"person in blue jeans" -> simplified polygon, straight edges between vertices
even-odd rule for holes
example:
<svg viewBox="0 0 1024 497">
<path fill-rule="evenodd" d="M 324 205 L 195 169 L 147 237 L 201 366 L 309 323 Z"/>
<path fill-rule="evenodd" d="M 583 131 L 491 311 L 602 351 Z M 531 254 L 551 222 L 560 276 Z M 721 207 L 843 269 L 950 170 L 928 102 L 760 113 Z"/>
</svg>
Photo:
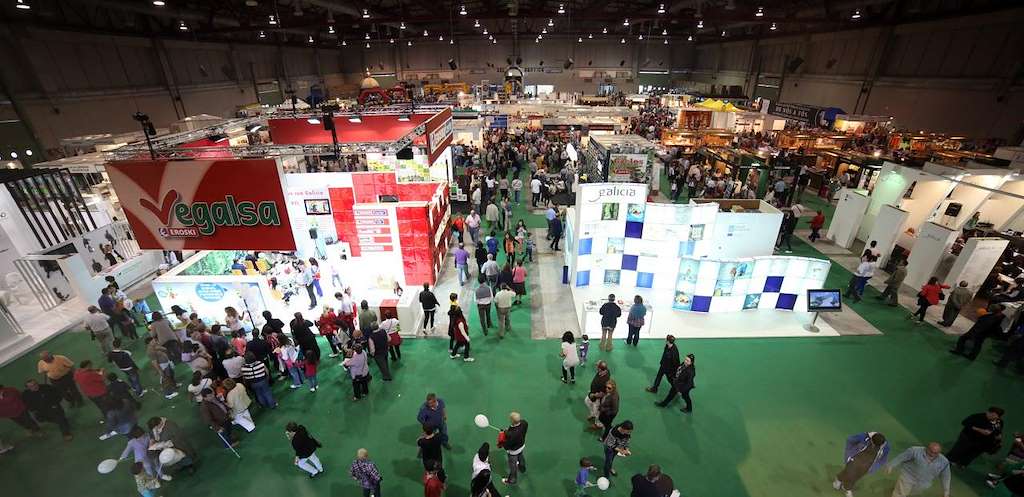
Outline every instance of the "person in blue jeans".
<svg viewBox="0 0 1024 497">
<path fill-rule="evenodd" d="M 278 406 L 272 394 L 269 384 L 269 374 L 264 363 L 256 359 L 255 355 L 251 352 L 247 352 L 245 355 L 246 364 L 242 366 L 242 377 L 244 382 L 252 389 L 256 396 L 258 402 L 265 407 L 273 409 Z"/>
<path fill-rule="evenodd" d="M 603 477 L 615 476 L 618 473 L 612 468 L 615 456 L 626 456 L 630 455 L 629 445 L 632 431 L 633 431 L 633 423 L 627 420 L 610 430 L 608 434 L 603 441 L 605 458 L 603 469 Z"/>
<path fill-rule="evenodd" d="M 419 410 L 417 417 L 417 421 L 426 428 L 432 429 L 437 432 L 440 437 L 441 444 L 446 448 L 450 449 L 447 431 L 447 416 L 446 407 L 443 399 L 437 397 L 435 393 L 428 393 L 426 400 Z"/>
</svg>

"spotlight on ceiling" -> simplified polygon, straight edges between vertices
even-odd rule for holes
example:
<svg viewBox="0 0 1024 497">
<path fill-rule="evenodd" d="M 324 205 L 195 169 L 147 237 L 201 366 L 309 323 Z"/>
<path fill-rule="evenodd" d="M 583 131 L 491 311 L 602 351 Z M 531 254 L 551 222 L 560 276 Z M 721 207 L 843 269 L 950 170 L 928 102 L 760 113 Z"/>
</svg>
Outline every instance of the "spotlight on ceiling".
<svg viewBox="0 0 1024 497">
<path fill-rule="evenodd" d="M 555 26 L 554 25 L 553 19 L 551 19 L 549 18 L 547 25 L 547 26 L 551 27 Z"/>
<path fill-rule="evenodd" d="M 662 36 L 667 36 L 668 34 L 667 29 L 663 29 L 662 34 L 661 32 Z"/>
<path fill-rule="evenodd" d="M 582 43 L 583 40 L 582 37 L 578 37 L 578 38 L 577 42 L 580 43 Z"/>
<path fill-rule="evenodd" d="M 340 44 L 340 45 L 344 47 L 345 46 L 347 46 L 347 42 L 346 40 L 342 40 Z"/>
<path fill-rule="evenodd" d="M 480 23 L 478 19 L 474 21 L 474 26 L 475 28 L 479 28 L 480 27 Z"/>
<path fill-rule="evenodd" d="M 308 43 L 314 43 L 314 39 L 312 35 L 311 34 L 308 38 Z"/>
<path fill-rule="evenodd" d="M 758 6 L 756 11 L 755 14 L 756 17 L 763 17 L 764 15 L 764 8 L 760 6 Z"/>
<path fill-rule="evenodd" d="M 278 22 L 277 21 L 276 17 L 273 15 L 269 15 L 268 18 L 269 16 L 268 24 L 273 25 L 277 25 Z"/>
<path fill-rule="evenodd" d="M 703 29 L 704 27 L 704 22 L 701 18 L 701 20 L 698 20 L 697 27 L 697 29 Z"/>
<path fill-rule="evenodd" d="M 862 16 L 860 9 L 855 9 L 851 16 L 851 19 L 856 20 L 861 18 Z"/>
<path fill-rule="evenodd" d="M 664 14 L 666 13 L 665 4 L 661 3 L 658 8 L 657 13 L 660 14 Z"/>
<path fill-rule="evenodd" d="M 692 35 L 688 35 L 687 40 L 688 41 L 692 42 L 693 41 L 693 37 Z"/>
<path fill-rule="evenodd" d="M 368 42 L 365 43 L 365 48 L 368 49 L 372 48 L 371 47 L 370 43 Z"/>
<path fill-rule="evenodd" d="M 189 28 L 188 27 L 186 23 L 182 20 L 178 22 L 180 23 L 179 24 L 178 29 L 181 31 L 188 31 Z"/>
<path fill-rule="evenodd" d="M 623 26 L 629 26 L 629 20 L 627 17 L 623 22 Z"/>
<path fill-rule="evenodd" d="M 329 25 L 328 28 L 328 33 L 330 34 L 334 34 L 336 33 L 335 29 L 333 25 Z"/>
<path fill-rule="evenodd" d="M 464 16 L 468 14 L 467 13 L 465 5 L 463 5 L 465 4 L 461 5 L 459 14 Z"/>
<path fill-rule="evenodd" d="M 603 27 L 602 30 L 602 34 L 607 34 L 608 32 L 607 28 L 605 27 Z"/>
<path fill-rule="evenodd" d="M 669 40 L 667 38 L 665 39 L 664 40 L 663 44 L 667 45 L 669 44 Z"/>
<path fill-rule="evenodd" d="M 362 13 L 361 17 L 364 19 L 366 19 L 370 18 L 370 14 L 368 10 L 368 9 L 363 8 L 365 9 L 362 9 Z"/>
<path fill-rule="evenodd" d="M 565 10 L 564 6 L 565 5 L 560 3 L 557 12 L 559 14 L 565 14 Z"/>
<path fill-rule="evenodd" d="M 406 28 L 406 26 L 403 20 L 401 23 L 400 21 L 400 27 L 399 25 L 400 30 L 405 30 Z"/>
<path fill-rule="evenodd" d="M 621 38 L 620 40 L 620 44 L 625 44 L 626 42 L 625 38 Z"/>
<path fill-rule="evenodd" d="M 777 26 L 775 22 L 772 22 L 769 29 L 772 31 L 773 31 L 777 30 Z"/>
<path fill-rule="evenodd" d="M 424 28 L 423 35 L 425 37 L 429 36 L 428 31 L 425 29 Z"/>
<path fill-rule="evenodd" d="M 593 35 L 592 34 L 588 34 L 588 39 L 593 39 Z"/>
<path fill-rule="evenodd" d="M 407 41 L 407 46 L 411 47 L 413 44 L 411 40 Z"/>
<path fill-rule="evenodd" d="M 162 0 L 153 0 L 152 3 L 153 5 L 158 7 L 162 7 L 166 5 L 166 2 Z M 20 1 L 19 4 L 21 3 Z"/>
<path fill-rule="evenodd" d="M 30 5 L 24 0 L 17 0 L 16 7 L 18 9 L 25 10 L 29 10 L 31 9 L 31 5 Z"/>
<path fill-rule="evenodd" d="M 266 34 L 265 32 L 261 30 L 258 35 L 259 38 L 264 39 L 266 38 Z"/>
</svg>

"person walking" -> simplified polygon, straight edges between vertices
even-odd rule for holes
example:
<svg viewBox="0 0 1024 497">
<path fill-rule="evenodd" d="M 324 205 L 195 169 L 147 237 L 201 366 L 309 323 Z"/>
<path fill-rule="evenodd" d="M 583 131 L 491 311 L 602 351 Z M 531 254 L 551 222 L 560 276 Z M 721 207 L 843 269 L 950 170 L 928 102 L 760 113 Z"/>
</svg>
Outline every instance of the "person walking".
<svg viewBox="0 0 1024 497">
<path fill-rule="evenodd" d="M 485 262 L 480 267 L 480 272 L 483 276 L 481 284 L 485 281 L 487 285 L 492 288 L 496 286 L 498 275 L 501 270 L 499 266 L 494 259 L 494 255 L 490 253 L 487 253 Z"/>
<path fill-rule="evenodd" d="M 99 368 L 93 368 L 91 360 L 84 360 L 79 364 L 79 368 L 73 372 L 75 383 L 82 394 L 96 405 L 100 412 L 101 419 L 105 417 L 107 409 L 106 404 L 106 399 L 108 392 L 105 380 L 105 374 L 103 370 Z"/>
<path fill-rule="evenodd" d="M 633 345 L 635 348 L 638 344 L 640 328 L 645 324 L 644 320 L 647 310 L 643 303 L 642 297 L 635 294 L 633 304 L 630 308 L 627 317 L 628 334 L 626 340 L 626 345 Z"/>
<path fill-rule="evenodd" d="M 560 356 L 562 359 L 562 382 L 575 384 L 575 368 L 580 364 L 580 360 L 573 333 L 569 331 L 563 333 L 561 344 Z"/>
<path fill-rule="evenodd" d="M 812 218 L 810 222 L 810 226 L 811 232 L 808 238 L 813 244 L 816 240 L 821 238 L 820 231 L 823 227 L 825 222 L 825 215 L 820 209 L 816 211 L 816 215 Z"/>
<path fill-rule="evenodd" d="M 627 456 L 632 454 L 629 448 L 631 436 L 634 426 L 631 421 L 627 420 L 612 428 L 610 426 L 602 440 L 604 447 L 604 457 L 603 474 L 605 478 L 617 475 L 616 471 L 613 467 L 614 458 L 617 456 Z"/>
<path fill-rule="evenodd" d="M 132 357 L 132 353 L 124 349 L 120 338 L 117 338 L 112 341 L 112 349 L 106 354 L 108 361 L 114 364 L 126 377 L 136 396 L 142 397 L 147 392 L 142 387 L 139 373 L 139 369 Z"/>
<path fill-rule="evenodd" d="M 37 371 L 53 386 L 58 389 L 64 399 L 70 403 L 72 407 L 80 407 L 83 403 L 82 396 L 74 382 L 74 364 L 68 357 L 61 355 L 55 355 L 45 350 L 40 353 L 40 359 L 37 365 Z"/>
<path fill-rule="evenodd" d="M 602 336 L 599 346 L 600 350 L 612 351 L 612 336 L 617 325 L 617 321 L 622 312 L 620 307 L 615 301 L 615 294 L 609 294 L 607 302 L 600 307 L 599 312 L 601 319 Z"/>
<path fill-rule="evenodd" d="M 609 368 L 606 361 L 600 360 L 595 364 L 595 375 L 591 382 L 590 388 L 588 394 L 584 397 L 584 402 L 588 410 L 588 415 L 587 420 L 591 422 L 590 429 L 595 430 L 602 428 L 598 420 L 598 407 L 601 399 L 606 391 L 606 383 L 611 380 Z"/>
<path fill-rule="evenodd" d="M 166 349 L 166 352 L 171 362 L 176 364 L 182 362 L 181 356 L 183 351 L 182 340 L 174 330 L 162 313 L 153 311 L 149 328 L 150 335 L 156 338 L 157 342 Z"/>
<path fill-rule="evenodd" d="M 478 315 L 481 327 L 484 335 L 488 335 L 488 330 L 493 324 L 490 311 L 492 302 L 494 295 L 490 284 L 480 284 L 475 291 L 475 300 L 478 310 Z"/>
<path fill-rule="evenodd" d="M 165 399 L 171 400 L 178 395 L 177 389 L 178 385 L 174 376 L 174 368 L 166 349 L 153 337 L 146 337 L 145 341 L 146 345 L 146 354 L 150 364 L 160 377 L 161 386 Z"/>
<path fill-rule="evenodd" d="M 420 303 L 424 313 L 423 326 L 423 335 L 428 335 L 428 330 L 432 333 L 435 326 L 435 316 L 439 303 L 435 295 L 430 289 L 429 283 L 424 283 L 423 288 L 418 297 Z"/>
<path fill-rule="evenodd" d="M 511 289 L 508 284 L 503 284 L 493 299 L 497 316 L 498 324 L 498 335 L 499 339 L 503 339 L 506 332 L 511 332 L 510 312 L 516 296 L 515 292 Z"/>
<path fill-rule="evenodd" d="M 428 393 L 425 401 L 421 406 L 417 414 L 417 420 L 423 427 L 437 433 L 439 437 L 440 444 L 447 449 L 451 450 L 447 429 L 447 413 L 444 400 L 440 398 L 434 393 Z"/>
<path fill-rule="evenodd" d="M 784 244 L 786 247 L 785 253 L 792 253 L 791 239 L 795 230 L 798 219 L 796 218 L 791 210 L 785 211 L 783 219 L 781 223 L 779 237 L 775 249 L 780 251 Z M 780 205 L 782 205 L 782 201 L 780 201 Z"/>
<path fill-rule="evenodd" d="M 943 489 L 943 497 L 950 497 L 950 476 L 949 461 L 942 454 L 942 449 L 940 443 L 932 442 L 925 447 L 919 446 L 910 447 L 893 459 L 886 467 L 886 472 L 890 473 L 895 469 L 899 468 L 899 476 L 892 493 L 892 497 L 905 497 L 922 493 L 930 487 L 936 478 L 940 478 Z"/>
<path fill-rule="evenodd" d="M 556 251 L 560 251 L 559 244 L 560 240 L 563 234 L 563 224 L 560 217 L 557 216 L 551 221 L 550 230 L 551 241 L 550 246 L 551 250 Z"/>
<path fill-rule="evenodd" d="M 37 423 L 33 418 L 28 407 L 24 401 L 21 393 L 15 387 L 6 387 L 0 383 L 0 418 L 5 418 L 10 419 L 26 430 L 32 436 L 41 436 L 40 429 Z"/>
<path fill-rule="evenodd" d="M 695 386 L 694 382 L 695 376 L 695 356 L 692 354 L 687 354 L 673 376 L 672 387 L 665 399 L 660 402 L 654 403 L 660 407 L 666 407 L 675 397 L 678 393 L 683 399 L 686 404 L 680 410 L 681 412 L 688 413 L 692 412 L 692 402 L 690 396 L 690 392 Z"/>
<path fill-rule="evenodd" d="M 465 249 L 464 244 L 460 244 L 453 252 L 453 256 L 460 286 L 465 284 L 470 279 L 470 275 L 468 265 L 469 252 Z M 424 285 L 427 286 L 426 282 Z"/>
<path fill-rule="evenodd" d="M 987 308 L 987 312 L 977 319 L 977 320 L 968 331 L 959 337 L 954 348 L 949 351 L 951 354 L 960 355 L 972 361 L 978 356 L 984 343 L 988 338 L 997 336 L 1002 333 L 1002 322 L 1006 316 L 1003 314 L 1004 306 L 1001 304 L 992 304 Z M 965 352 L 968 341 L 973 342 L 970 350 Z"/>
<path fill-rule="evenodd" d="M 271 409 L 276 409 L 278 405 L 272 394 L 269 384 L 269 373 L 264 363 L 256 359 L 254 354 L 248 351 L 245 355 L 246 364 L 242 366 L 242 378 L 244 383 L 255 393 L 257 400 L 263 407 Z"/>
<path fill-rule="evenodd" d="M 665 341 L 666 341 L 659 364 L 659 368 L 654 381 L 651 386 L 646 388 L 646 391 L 653 393 L 657 392 L 663 377 L 668 378 L 669 382 L 673 382 L 676 371 L 680 364 L 679 350 L 675 345 L 675 337 L 672 335 L 667 335 Z"/>
<path fill-rule="evenodd" d="M 378 326 L 369 336 L 370 353 L 380 372 L 383 381 L 388 382 L 392 381 L 389 362 L 388 361 L 389 337 L 386 330 Z"/>
<path fill-rule="evenodd" d="M 343 365 L 347 368 L 353 385 L 353 401 L 358 401 L 369 393 L 368 389 L 370 378 L 369 372 L 368 357 L 366 352 L 361 344 L 355 344 L 352 349 L 351 356 L 347 358 L 343 361 Z"/>
<path fill-rule="evenodd" d="M 833 482 L 833 488 L 844 492 L 846 497 L 852 497 L 857 482 L 866 475 L 872 473 L 885 466 L 890 448 L 883 434 L 875 432 L 865 432 L 853 435 L 847 438 L 844 453 L 844 467 L 836 476 Z"/>
<path fill-rule="evenodd" d="M 526 473 L 526 463 L 525 456 L 526 438 L 528 429 L 528 425 L 527 421 L 523 420 L 520 413 L 514 411 L 509 414 L 510 426 L 503 431 L 505 437 L 503 447 L 506 451 L 508 467 L 508 476 L 502 479 L 502 483 L 509 485 L 516 485 L 519 473 Z"/>
<path fill-rule="evenodd" d="M 28 379 L 25 384 L 25 389 L 21 394 L 21 399 L 35 420 L 39 422 L 48 422 L 56 424 L 61 431 L 64 441 L 71 441 L 73 437 L 70 429 L 70 425 L 61 404 L 62 397 L 60 391 L 52 385 L 40 384 L 35 379 Z"/>
<path fill-rule="evenodd" d="M 542 183 L 538 176 L 534 175 L 530 182 L 531 194 L 531 204 L 533 208 L 537 208 L 539 199 L 540 201 Z"/>
<path fill-rule="evenodd" d="M 474 244 L 479 244 L 479 239 L 481 219 L 478 213 L 479 209 L 479 201 L 476 200 L 477 209 L 471 210 L 465 221 L 466 228 L 470 236 L 470 241 Z M 479 189 L 477 190 L 473 194 L 478 196 Z"/>
<path fill-rule="evenodd" d="M 294 452 L 294 464 L 301 469 L 309 474 L 310 480 L 325 472 L 320 460 L 316 454 L 316 450 L 322 447 L 322 444 L 309 434 L 307 428 L 303 425 L 298 424 L 294 422 L 289 422 L 286 426 L 286 436 L 289 440 Z"/>
<path fill-rule="evenodd" d="M 959 467 L 965 467 L 969 465 L 979 456 L 983 453 L 994 453 L 1000 449 L 1004 411 L 1001 407 L 989 407 L 986 412 L 973 414 L 961 421 L 962 429 L 953 447 L 945 454 L 950 463 Z"/>
<path fill-rule="evenodd" d="M 520 259 L 512 270 L 512 282 L 511 287 L 515 293 L 515 299 L 514 304 L 518 305 L 522 304 L 522 297 L 526 295 L 526 284 L 525 280 L 527 276 L 527 272 L 524 266 L 524 261 Z"/>
<path fill-rule="evenodd" d="M 431 466 L 434 465 L 440 470 L 443 466 L 443 446 L 439 432 L 435 429 L 426 425 L 421 425 L 422 432 L 417 440 L 419 456 L 423 464 L 426 471 L 429 471 Z"/>
<path fill-rule="evenodd" d="M 884 301 L 886 305 L 893 307 L 898 306 L 898 296 L 899 290 L 903 283 L 907 275 L 907 261 L 901 260 L 893 271 L 886 280 L 884 280 L 885 287 L 881 295 L 877 297 L 880 300 Z"/>
<path fill-rule="evenodd" d="M 872 254 L 866 254 L 857 267 L 851 277 L 845 297 L 856 303 L 861 301 L 866 284 L 874 274 L 877 265 L 875 256 Z"/>
<path fill-rule="evenodd" d="M 922 286 L 917 296 L 917 300 L 918 310 L 907 318 L 912 320 L 914 316 L 919 316 L 918 324 L 923 323 L 926 313 L 928 307 L 935 305 L 941 300 L 942 290 L 950 288 L 949 285 L 938 283 L 938 278 L 933 276 L 929 279 L 927 283 Z"/>
<path fill-rule="evenodd" d="M 661 472 L 660 466 L 655 464 L 649 465 L 647 470 L 644 474 L 639 473 L 633 476 L 631 480 L 632 489 L 630 497 L 665 497 L 669 496 L 674 488 L 674 484 L 669 476 Z"/>
<path fill-rule="evenodd" d="M 603 432 L 599 440 L 604 440 L 607 436 L 612 427 L 612 424 L 620 409 L 620 398 L 615 380 L 609 379 L 605 385 L 605 393 L 601 396 L 597 407 L 598 413 L 597 419 L 603 428 Z"/>
<path fill-rule="evenodd" d="M 98 307 L 89 305 L 88 310 L 89 313 L 84 320 L 85 327 L 90 331 L 91 338 L 98 342 L 101 352 L 105 355 L 109 353 L 113 348 L 114 335 L 109 323 L 110 319 L 107 315 L 102 313 Z"/>
<path fill-rule="evenodd" d="M 362 489 L 364 497 L 368 497 L 372 496 L 377 497 L 381 497 L 381 483 L 383 479 L 377 466 L 369 457 L 368 451 L 364 448 L 357 449 L 356 458 L 350 466 L 350 474 L 354 480 L 358 482 Z"/>
<path fill-rule="evenodd" d="M 308 310 L 312 310 L 316 308 L 317 302 L 314 273 L 306 261 L 300 260 L 299 263 L 299 270 L 298 283 L 304 287 L 305 287 L 310 302 Z"/>
<path fill-rule="evenodd" d="M 968 281 L 960 281 L 956 288 L 951 291 L 949 296 L 943 309 L 942 319 L 938 324 L 945 327 L 951 326 L 959 314 L 962 308 L 970 303 L 973 299 L 973 294 L 968 288 Z"/>
</svg>

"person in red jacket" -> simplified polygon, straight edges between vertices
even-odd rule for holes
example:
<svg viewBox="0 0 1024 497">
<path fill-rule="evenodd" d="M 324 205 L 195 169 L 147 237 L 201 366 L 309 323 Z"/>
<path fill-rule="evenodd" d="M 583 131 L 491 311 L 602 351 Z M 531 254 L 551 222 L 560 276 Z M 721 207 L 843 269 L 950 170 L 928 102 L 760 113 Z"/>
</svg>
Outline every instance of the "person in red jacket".
<svg viewBox="0 0 1024 497">
<path fill-rule="evenodd" d="M 107 409 L 104 401 L 108 393 L 103 369 L 93 369 L 92 364 L 90 360 L 84 360 L 80 364 L 78 369 L 74 371 L 74 380 L 82 394 L 91 400 L 99 409 L 101 413 L 101 417 L 105 417 Z"/>
<path fill-rule="evenodd" d="M 468 333 L 468 326 L 461 308 L 455 307 L 449 312 L 451 329 L 453 334 L 454 346 L 451 350 L 450 359 L 456 359 L 460 348 L 464 348 L 463 357 L 463 362 L 471 362 L 476 359 L 470 357 L 470 339 Z"/>
<path fill-rule="evenodd" d="M 951 288 L 946 284 L 939 284 L 937 277 L 931 277 L 925 285 L 923 285 L 918 295 L 917 303 L 919 307 L 917 311 L 908 318 L 912 320 L 914 316 L 919 316 L 918 324 L 923 323 L 925 317 L 926 309 L 932 305 L 938 304 L 940 300 L 941 290 Z"/>
<path fill-rule="evenodd" d="M 0 385 L 0 418 L 8 418 L 20 425 L 30 432 L 33 436 L 37 436 L 40 432 L 40 428 L 30 415 L 26 406 L 22 400 L 20 392 L 16 388 Z"/>
<path fill-rule="evenodd" d="M 333 352 L 328 356 L 333 358 L 339 356 L 339 341 L 337 337 L 337 333 L 339 325 L 339 319 L 332 307 L 325 305 L 321 316 L 316 323 L 319 330 L 320 334 L 326 338 Z"/>
<path fill-rule="evenodd" d="M 811 219 L 810 224 L 811 234 L 809 235 L 809 239 L 812 243 L 821 238 L 819 231 L 823 226 L 825 222 L 825 216 L 821 210 L 817 210 L 816 215 Z"/>
</svg>

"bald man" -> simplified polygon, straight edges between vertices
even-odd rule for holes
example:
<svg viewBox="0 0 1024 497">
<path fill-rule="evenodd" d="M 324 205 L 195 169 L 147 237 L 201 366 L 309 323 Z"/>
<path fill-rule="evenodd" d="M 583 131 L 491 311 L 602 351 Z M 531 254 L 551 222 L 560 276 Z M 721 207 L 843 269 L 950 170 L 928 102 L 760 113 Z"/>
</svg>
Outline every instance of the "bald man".
<svg viewBox="0 0 1024 497">
<path fill-rule="evenodd" d="M 891 497 L 905 497 L 922 493 L 930 487 L 936 478 L 941 478 L 944 497 L 950 497 L 950 475 L 949 462 L 943 454 L 941 445 L 935 441 L 925 447 L 917 446 L 909 448 L 892 460 L 886 468 L 887 475 L 895 468 L 899 468 L 899 476 Z"/>
<path fill-rule="evenodd" d="M 516 412 L 511 412 L 509 416 L 510 426 L 504 430 L 505 436 L 505 440 L 502 447 L 507 451 L 508 477 L 502 479 L 502 482 L 508 485 L 516 485 L 518 474 L 526 472 L 525 452 L 526 438 L 528 427 L 528 423 L 522 419 L 520 413 Z"/>
</svg>

